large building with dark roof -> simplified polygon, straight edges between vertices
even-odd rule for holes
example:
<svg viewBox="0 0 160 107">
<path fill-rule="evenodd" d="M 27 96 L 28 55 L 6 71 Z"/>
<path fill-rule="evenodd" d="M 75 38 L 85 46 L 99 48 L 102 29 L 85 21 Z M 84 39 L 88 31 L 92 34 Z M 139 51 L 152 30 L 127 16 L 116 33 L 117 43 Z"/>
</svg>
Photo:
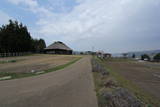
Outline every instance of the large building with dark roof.
<svg viewBox="0 0 160 107">
<path fill-rule="evenodd" d="M 50 54 L 67 54 L 68 55 L 73 53 L 71 52 L 73 52 L 71 48 L 70 48 L 65 44 L 62 42 L 58 41 L 56 42 L 55 42 L 46 48 L 44 49 L 45 53 Z"/>
</svg>

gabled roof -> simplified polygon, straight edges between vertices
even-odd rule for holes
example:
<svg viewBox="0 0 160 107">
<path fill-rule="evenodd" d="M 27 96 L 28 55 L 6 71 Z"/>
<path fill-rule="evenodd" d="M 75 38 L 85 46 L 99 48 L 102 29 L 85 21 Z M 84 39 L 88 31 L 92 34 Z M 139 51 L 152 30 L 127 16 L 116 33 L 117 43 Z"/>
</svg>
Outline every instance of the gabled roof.
<svg viewBox="0 0 160 107">
<path fill-rule="evenodd" d="M 55 42 L 46 48 L 45 49 L 45 50 L 56 49 L 69 50 L 73 50 L 70 48 L 62 42 L 58 41 L 56 42 Z"/>
</svg>

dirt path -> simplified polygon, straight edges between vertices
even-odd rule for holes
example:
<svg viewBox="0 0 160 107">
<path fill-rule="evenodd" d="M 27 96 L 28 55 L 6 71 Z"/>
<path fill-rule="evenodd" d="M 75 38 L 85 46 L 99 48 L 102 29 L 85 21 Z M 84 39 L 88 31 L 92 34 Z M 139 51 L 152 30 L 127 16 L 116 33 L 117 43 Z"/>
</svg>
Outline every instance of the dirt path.
<svg viewBox="0 0 160 107">
<path fill-rule="evenodd" d="M 38 76 L 34 77 L 31 77 L 20 79 L 5 81 L 0 81 L 0 107 L 98 107 L 97 104 L 96 96 L 94 91 L 94 87 L 92 75 L 91 70 L 90 57 L 87 57 L 83 58 L 79 61 L 63 70 L 58 71 Z"/>
</svg>

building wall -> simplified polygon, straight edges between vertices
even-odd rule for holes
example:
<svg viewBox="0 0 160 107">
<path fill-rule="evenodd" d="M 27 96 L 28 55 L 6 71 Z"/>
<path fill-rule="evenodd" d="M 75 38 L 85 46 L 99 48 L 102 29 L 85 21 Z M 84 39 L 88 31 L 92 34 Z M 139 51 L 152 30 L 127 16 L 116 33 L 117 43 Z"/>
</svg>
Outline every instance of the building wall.
<svg viewBox="0 0 160 107">
<path fill-rule="evenodd" d="M 58 54 L 71 55 L 72 53 L 72 51 L 64 50 L 56 49 L 54 50 L 45 50 L 45 53 L 50 54 Z"/>
</svg>

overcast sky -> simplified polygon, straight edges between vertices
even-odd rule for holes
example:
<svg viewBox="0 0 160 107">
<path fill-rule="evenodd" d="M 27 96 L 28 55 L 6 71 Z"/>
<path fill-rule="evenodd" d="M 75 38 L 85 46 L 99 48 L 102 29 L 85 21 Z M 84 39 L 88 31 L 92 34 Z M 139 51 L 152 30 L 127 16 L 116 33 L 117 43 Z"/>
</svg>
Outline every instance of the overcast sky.
<svg viewBox="0 0 160 107">
<path fill-rule="evenodd" d="M 160 0 L 0 0 L 0 25 L 8 23 L 8 20 L 11 19 L 17 20 L 23 23 L 28 27 L 29 31 L 34 38 L 42 38 L 46 40 L 47 46 L 55 41 L 62 41 L 68 45 L 75 50 L 83 51 L 88 50 L 92 50 L 92 46 L 96 50 L 102 50 L 113 53 L 122 52 L 135 51 L 160 49 Z"/>
</svg>

